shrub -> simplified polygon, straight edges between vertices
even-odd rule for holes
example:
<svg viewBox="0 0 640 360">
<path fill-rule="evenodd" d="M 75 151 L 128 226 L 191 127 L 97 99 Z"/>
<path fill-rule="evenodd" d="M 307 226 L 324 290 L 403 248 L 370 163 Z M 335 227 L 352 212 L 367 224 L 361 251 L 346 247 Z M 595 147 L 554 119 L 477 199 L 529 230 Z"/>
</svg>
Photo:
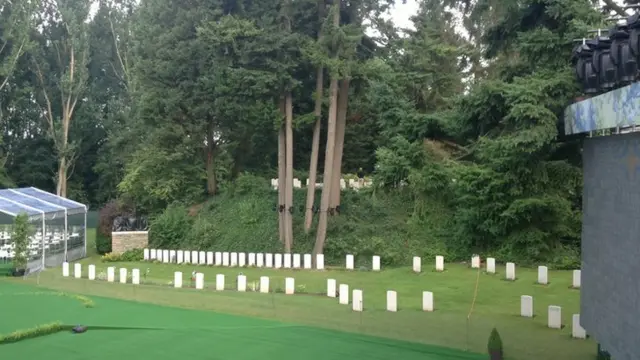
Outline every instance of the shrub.
<svg viewBox="0 0 640 360">
<path fill-rule="evenodd" d="M 193 221 L 193 217 L 189 216 L 188 209 L 183 206 L 177 205 L 171 205 L 160 215 L 151 221 L 149 232 L 150 244 L 158 248 L 179 248 L 185 241 L 192 228 Z"/>
<path fill-rule="evenodd" d="M 30 226 L 29 223 L 28 215 L 23 213 L 15 217 L 14 220 L 12 236 L 15 246 L 15 255 L 13 259 L 14 266 L 16 270 L 22 270 L 26 269 L 28 260 L 27 256 L 28 252 Z"/>
<path fill-rule="evenodd" d="M 501 338 L 496 328 L 493 328 L 488 343 L 488 350 L 491 360 L 503 360 L 503 347 Z"/>
<path fill-rule="evenodd" d="M 19 341 L 59 332 L 65 329 L 65 327 L 61 322 L 57 322 L 41 325 L 34 328 L 22 330 L 18 330 L 6 335 L 0 335 L 0 345 L 4 344 L 17 342 Z"/>
<path fill-rule="evenodd" d="M 101 255 L 109 253 L 112 251 L 112 240 L 110 236 L 105 236 L 99 233 L 96 236 L 96 247 L 97 253 Z"/>
<path fill-rule="evenodd" d="M 100 259 L 104 262 L 133 262 L 142 261 L 144 258 L 144 249 L 132 249 L 125 252 L 121 254 L 108 253 L 103 255 Z"/>
</svg>

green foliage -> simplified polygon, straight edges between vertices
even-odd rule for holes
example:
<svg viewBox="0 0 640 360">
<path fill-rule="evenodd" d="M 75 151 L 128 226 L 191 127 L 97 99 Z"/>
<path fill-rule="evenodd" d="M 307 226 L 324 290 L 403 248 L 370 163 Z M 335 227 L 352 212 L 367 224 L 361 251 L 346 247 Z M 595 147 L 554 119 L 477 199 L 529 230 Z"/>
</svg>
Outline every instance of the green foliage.
<svg viewBox="0 0 640 360">
<path fill-rule="evenodd" d="M 96 250 L 98 254 L 103 255 L 111 252 L 112 250 L 112 240 L 110 236 L 105 236 L 98 232 L 96 235 Z"/>
<path fill-rule="evenodd" d="M 144 260 L 144 249 L 131 249 L 133 250 L 128 250 L 121 254 L 105 253 L 101 258 L 101 262 L 136 262 Z"/>
<path fill-rule="evenodd" d="M 29 218 L 27 214 L 21 213 L 14 218 L 12 233 L 12 239 L 15 245 L 14 252 L 15 250 L 15 255 L 13 259 L 13 262 L 15 269 L 22 270 L 26 269 L 27 265 L 29 252 L 28 253 L 29 238 L 31 234 L 31 227 L 29 223 Z"/>
<path fill-rule="evenodd" d="M 184 246 L 184 242 L 191 230 L 194 222 L 194 218 L 188 214 L 188 209 L 180 205 L 170 205 L 163 213 L 151 220 L 149 230 L 150 246 L 157 248 L 180 248 Z"/>
<path fill-rule="evenodd" d="M 503 346 L 501 338 L 496 328 L 493 328 L 490 335 L 487 346 L 489 354 L 499 354 L 500 358 L 503 354 Z"/>
<path fill-rule="evenodd" d="M 3 345 L 42 336 L 56 333 L 65 330 L 65 326 L 60 322 L 54 322 L 52 323 L 44 324 L 33 328 L 15 331 L 9 334 L 4 335 L 0 335 L 0 345 Z"/>
</svg>

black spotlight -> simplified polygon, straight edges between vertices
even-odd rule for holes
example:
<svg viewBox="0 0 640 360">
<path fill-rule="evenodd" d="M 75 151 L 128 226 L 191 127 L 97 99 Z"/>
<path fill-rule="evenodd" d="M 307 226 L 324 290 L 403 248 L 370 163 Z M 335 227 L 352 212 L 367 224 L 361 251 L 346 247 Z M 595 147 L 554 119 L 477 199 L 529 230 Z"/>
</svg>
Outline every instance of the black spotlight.
<svg viewBox="0 0 640 360">
<path fill-rule="evenodd" d="M 582 44 L 578 45 L 573 52 L 572 61 L 575 68 L 577 78 L 581 85 L 585 94 L 593 94 L 598 92 L 598 76 L 594 69 L 592 62 L 593 60 L 593 49 L 595 46 L 595 40 L 589 40 Z"/>
<path fill-rule="evenodd" d="M 612 61 L 616 67 L 619 85 L 625 85 L 635 80 L 636 75 L 638 68 L 638 63 L 631 51 L 629 41 L 630 37 L 627 26 L 618 24 L 613 27 L 609 32 L 609 38 L 612 40 L 610 52 Z"/>
<path fill-rule="evenodd" d="M 593 67 L 598 76 L 600 91 L 605 92 L 613 89 L 616 85 L 617 73 L 616 68 L 611 58 L 610 47 L 611 49 L 611 39 L 607 36 L 596 36 L 593 57 Z"/>
</svg>

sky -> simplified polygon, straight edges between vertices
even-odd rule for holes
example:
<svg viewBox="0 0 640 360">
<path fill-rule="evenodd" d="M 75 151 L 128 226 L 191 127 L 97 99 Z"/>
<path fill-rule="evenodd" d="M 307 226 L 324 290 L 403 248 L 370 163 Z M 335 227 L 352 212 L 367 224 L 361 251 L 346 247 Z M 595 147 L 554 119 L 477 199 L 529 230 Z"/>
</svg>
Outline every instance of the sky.
<svg viewBox="0 0 640 360">
<path fill-rule="evenodd" d="M 410 17 L 416 14 L 419 8 L 419 6 L 416 0 L 407 0 L 405 5 L 400 2 L 402 1 L 398 1 L 391 12 L 390 17 L 394 22 L 396 26 L 403 28 L 412 28 Z"/>
</svg>

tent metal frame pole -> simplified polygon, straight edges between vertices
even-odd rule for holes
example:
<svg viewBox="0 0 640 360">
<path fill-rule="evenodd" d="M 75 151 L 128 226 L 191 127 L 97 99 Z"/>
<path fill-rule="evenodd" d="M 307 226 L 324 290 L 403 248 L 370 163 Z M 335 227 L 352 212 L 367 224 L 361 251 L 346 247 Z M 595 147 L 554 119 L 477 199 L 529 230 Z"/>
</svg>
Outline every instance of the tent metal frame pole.
<svg viewBox="0 0 640 360">
<path fill-rule="evenodd" d="M 85 206 L 84 221 L 84 257 L 88 256 L 87 255 L 87 210 Z"/>
</svg>

